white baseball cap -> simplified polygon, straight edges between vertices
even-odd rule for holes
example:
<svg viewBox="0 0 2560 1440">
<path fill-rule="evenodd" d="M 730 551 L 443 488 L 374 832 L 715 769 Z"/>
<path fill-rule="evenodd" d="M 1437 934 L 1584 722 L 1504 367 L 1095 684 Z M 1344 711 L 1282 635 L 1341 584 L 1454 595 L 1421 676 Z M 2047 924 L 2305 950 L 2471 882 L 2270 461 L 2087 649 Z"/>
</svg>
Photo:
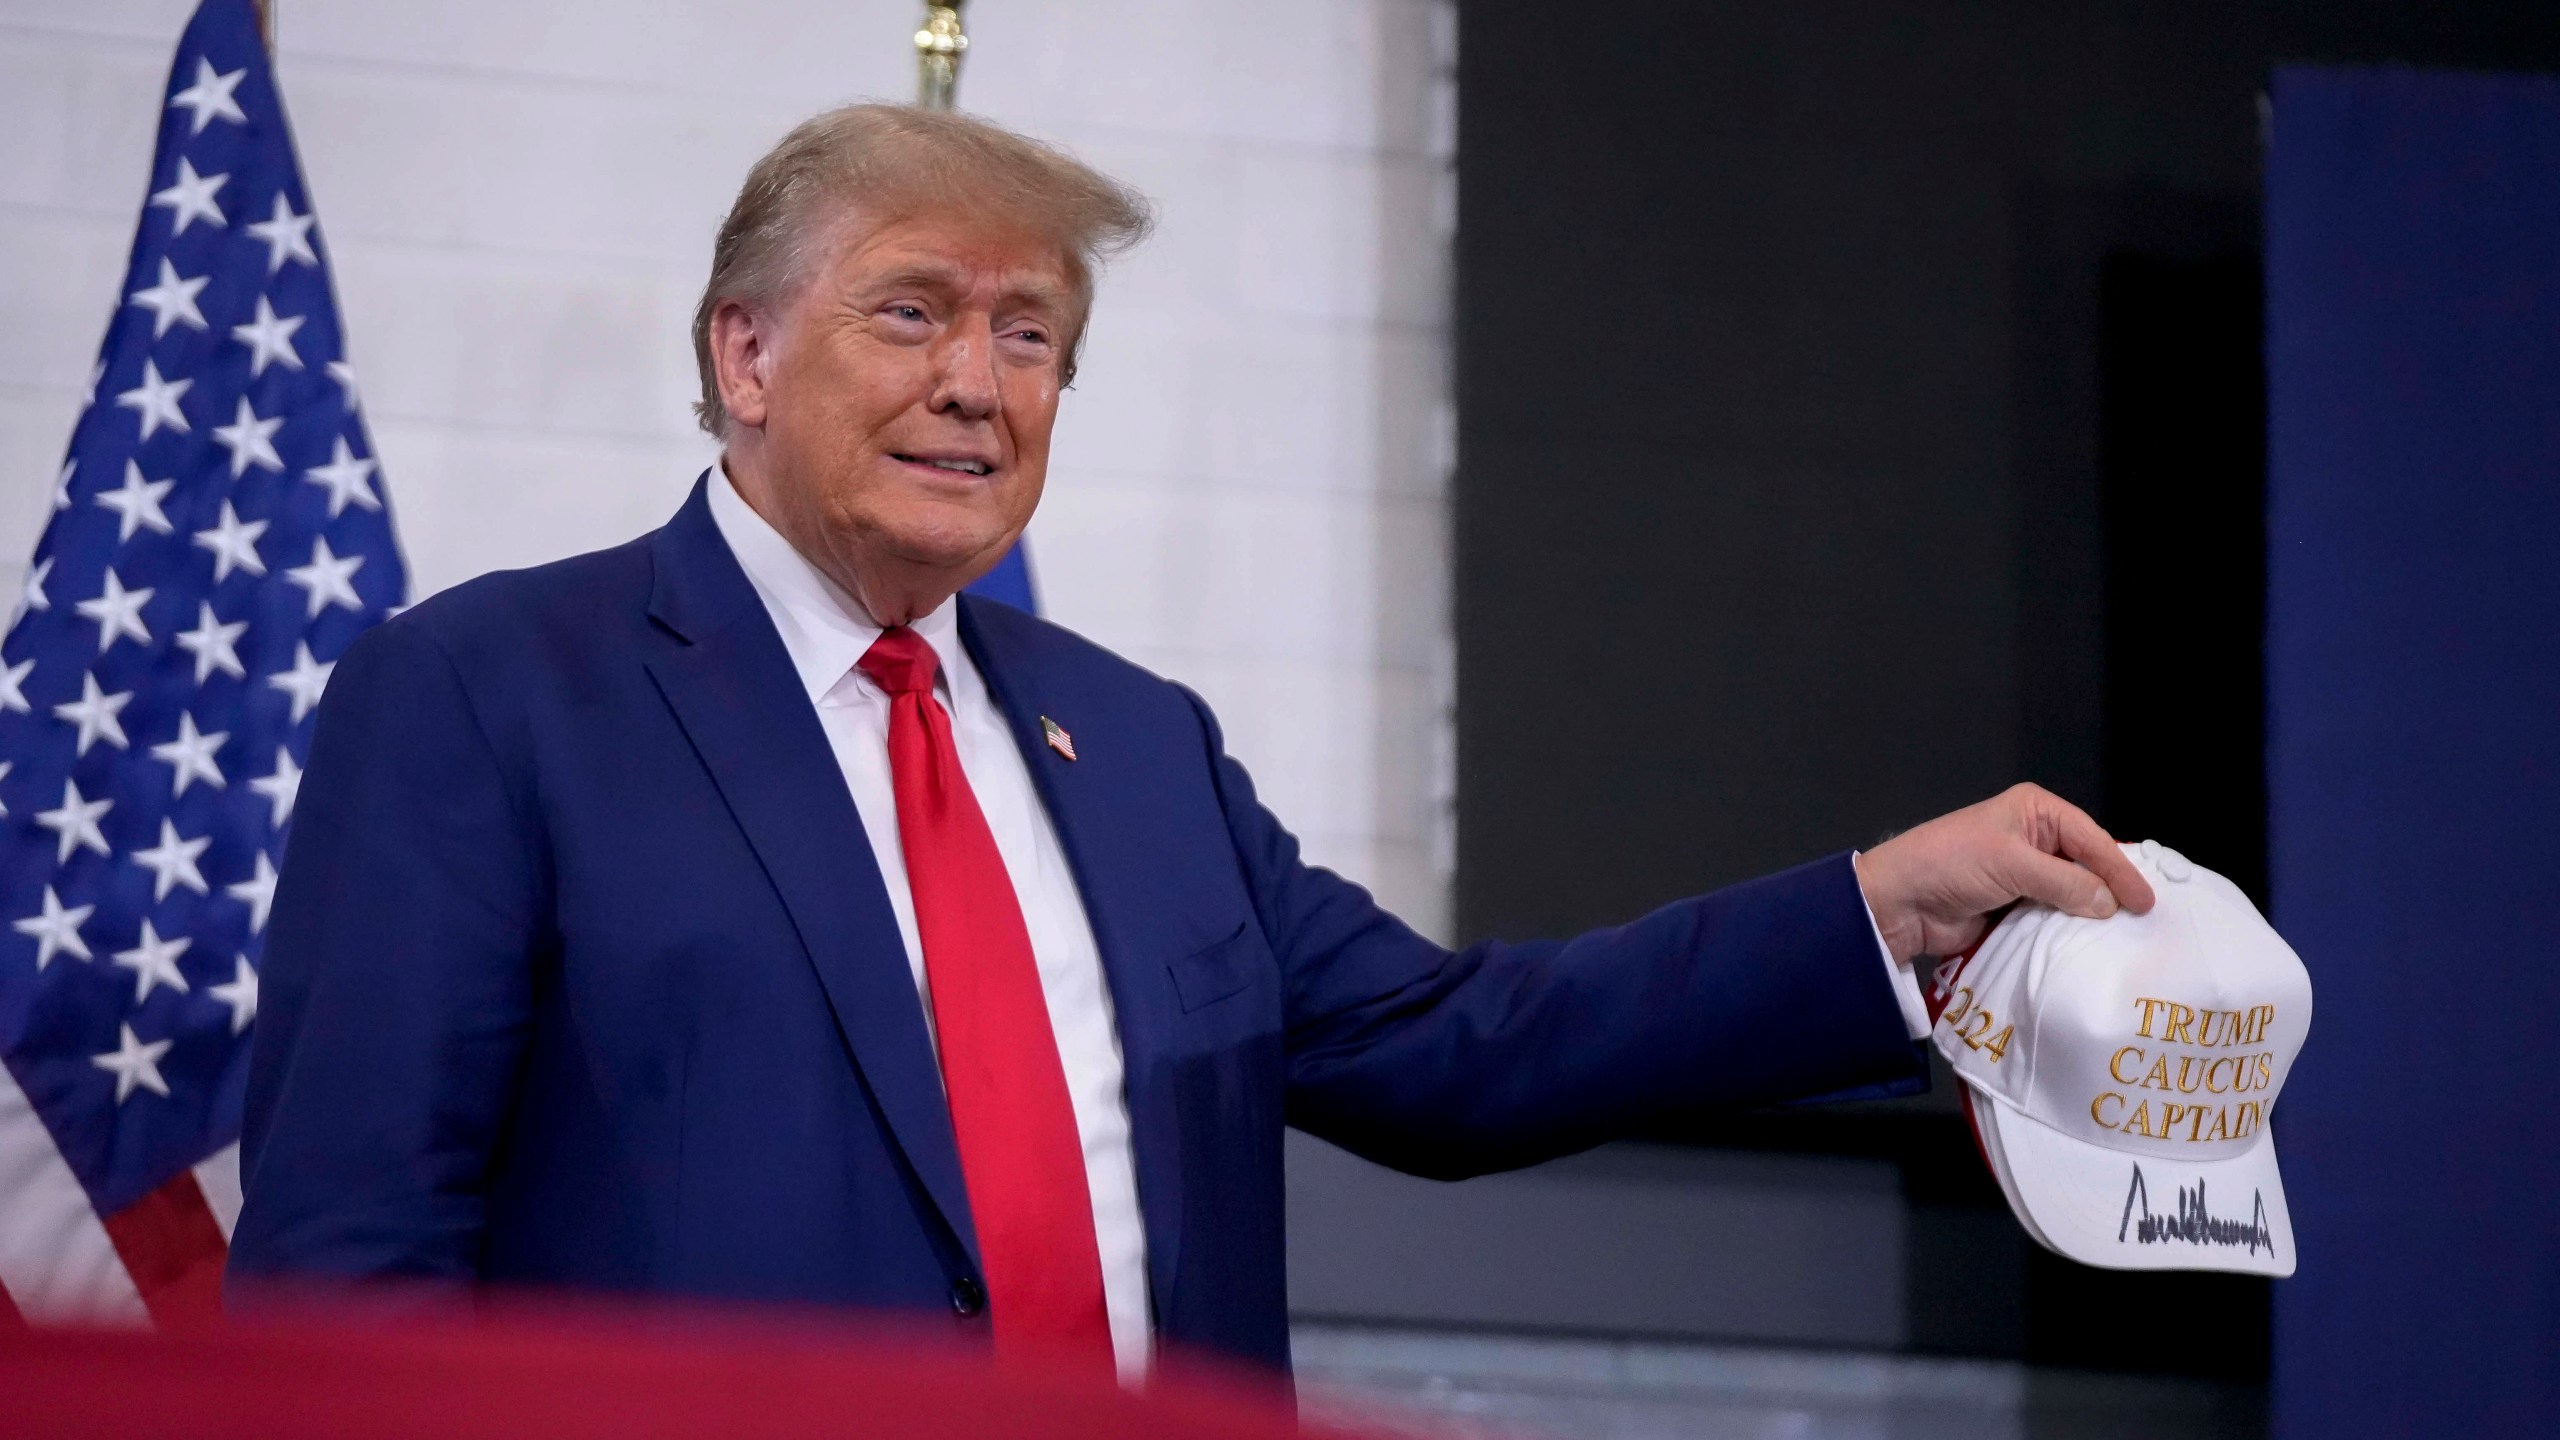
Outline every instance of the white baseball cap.
<svg viewBox="0 0 2560 1440">
<path fill-rule="evenodd" d="M 2121 847 L 2152 883 L 2159 902 L 2150 913 L 2091 920 L 2023 904 L 1993 929 L 1968 961 L 1942 970 L 1945 1001 L 1932 1037 L 1959 1076 L 1983 1152 L 2021 1224 L 2046 1247 L 2085 1264 L 2118 1269 L 2211 1269 L 2284 1276 L 2295 1270 L 2293 1236 L 2268 1121 L 2272 1105 L 2304 1040 L 2311 1011 L 2310 977 L 2297 956 L 2234 884 L 2154 841 Z"/>
</svg>

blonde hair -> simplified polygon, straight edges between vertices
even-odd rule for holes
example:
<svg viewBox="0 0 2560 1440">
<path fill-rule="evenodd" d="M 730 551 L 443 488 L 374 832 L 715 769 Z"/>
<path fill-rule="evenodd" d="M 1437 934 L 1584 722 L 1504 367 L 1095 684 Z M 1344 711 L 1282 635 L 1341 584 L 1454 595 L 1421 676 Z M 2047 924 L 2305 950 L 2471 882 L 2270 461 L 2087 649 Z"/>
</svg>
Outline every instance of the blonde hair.
<svg viewBox="0 0 2560 1440">
<path fill-rule="evenodd" d="M 860 104 L 822 113 L 798 125 L 752 167 L 715 241 L 711 271 L 694 316 L 693 339 L 703 395 L 693 408 L 704 430 L 725 439 L 729 421 L 719 391 L 710 338 L 712 314 L 726 300 L 769 312 L 797 291 L 850 211 L 874 226 L 936 209 L 986 214 L 1055 243 L 1077 297 L 1077 315 L 1063 357 L 1061 385 L 1074 378 L 1098 263 L 1142 241 L 1152 225 L 1151 206 L 1141 194 L 1052 146 L 965 114 L 888 104 Z"/>
</svg>

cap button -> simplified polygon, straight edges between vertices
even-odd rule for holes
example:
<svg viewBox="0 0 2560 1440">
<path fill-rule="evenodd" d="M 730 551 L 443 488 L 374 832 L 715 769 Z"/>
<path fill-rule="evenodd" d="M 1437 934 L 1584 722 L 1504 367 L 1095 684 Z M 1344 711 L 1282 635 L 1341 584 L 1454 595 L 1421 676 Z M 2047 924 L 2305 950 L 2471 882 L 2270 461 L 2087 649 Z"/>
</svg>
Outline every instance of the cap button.
<svg viewBox="0 0 2560 1440">
<path fill-rule="evenodd" d="M 2192 865 L 2178 852 L 2160 848 L 2157 857 L 2158 869 L 2163 878 L 2173 882 L 2184 882 L 2192 877 Z"/>
</svg>

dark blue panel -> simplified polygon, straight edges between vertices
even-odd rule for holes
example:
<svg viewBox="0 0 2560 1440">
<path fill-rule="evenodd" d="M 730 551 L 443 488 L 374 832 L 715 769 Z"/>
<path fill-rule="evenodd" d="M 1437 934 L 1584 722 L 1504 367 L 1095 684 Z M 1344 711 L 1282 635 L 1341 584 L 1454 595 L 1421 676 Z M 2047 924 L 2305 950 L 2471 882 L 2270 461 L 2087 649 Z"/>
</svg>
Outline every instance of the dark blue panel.
<svg viewBox="0 0 2560 1440">
<path fill-rule="evenodd" d="M 2277 1287 L 2276 1420 L 2285 1437 L 2560 1434 L 2560 894 L 2560 81 L 2378 70 L 2291 69 L 2278 74 L 2267 186 L 2271 411 L 2269 672 L 2272 887 L 2278 923 L 2312 967 L 2318 1000 L 2311 1038 L 2275 1117 L 2302 1260 L 2299 1276 Z"/>
<path fill-rule="evenodd" d="M 1030 613 L 1038 613 L 1025 545 L 1018 541 L 990 572 L 967 587 L 970 593 L 1003 602 Z"/>
</svg>

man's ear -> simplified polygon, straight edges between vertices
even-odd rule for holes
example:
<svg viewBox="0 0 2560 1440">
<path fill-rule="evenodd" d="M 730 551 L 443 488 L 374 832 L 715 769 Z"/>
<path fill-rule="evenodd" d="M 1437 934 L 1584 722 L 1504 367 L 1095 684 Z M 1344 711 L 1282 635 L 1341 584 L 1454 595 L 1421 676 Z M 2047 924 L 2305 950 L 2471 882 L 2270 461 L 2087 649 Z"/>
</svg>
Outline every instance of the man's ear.
<svg viewBox="0 0 2560 1440">
<path fill-rule="evenodd" d="M 766 419 L 767 385 L 772 369 L 774 338 L 771 322 L 756 315 L 737 300 L 723 300 L 715 309 L 711 320 L 709 340 L 723 406 L 732 424 L 760 427 Z"/>
</svg>

